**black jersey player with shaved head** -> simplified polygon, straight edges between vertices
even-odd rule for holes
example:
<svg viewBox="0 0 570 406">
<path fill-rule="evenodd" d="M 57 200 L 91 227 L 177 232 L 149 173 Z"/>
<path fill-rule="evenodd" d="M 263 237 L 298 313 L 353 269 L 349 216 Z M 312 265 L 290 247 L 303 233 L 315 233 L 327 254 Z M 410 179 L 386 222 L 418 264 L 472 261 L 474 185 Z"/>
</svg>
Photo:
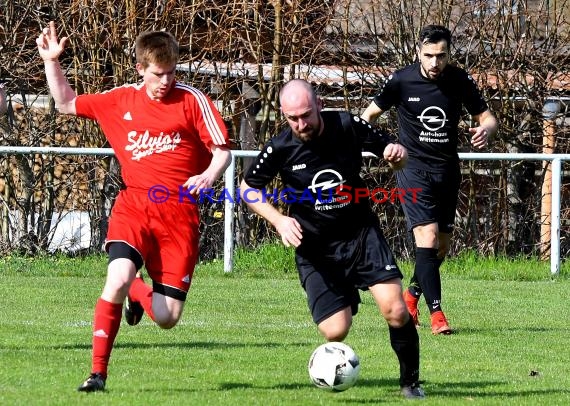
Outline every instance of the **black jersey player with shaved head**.
<svg viewBox="0 0 570 406">
<path fill-rule="evenodd" d="M 252 210 L 266 219 L 275 227 L 285 245 L 295 247 L 297 267 L 301 284 L 307 295 L 308 306 L 320 333 L 329 341 L 342 341 L 347 336 L 360 302 L 359 290 L 369 290 L 389 328 L 390 341 L 400 363 L 400 388 L 406 398 L 424 398 L 424 393 L 419 384 L 419 337 L 402 296 L 401 273 L 381 231 L 377 217 L 373 213 L 360 174 L 363 150 L 384 158 L 396 170 L 406 165 L 407 153 L 405 148 L 360 118 L 346 112 L 322 111 L 322 104 L 311 85 L 304 80 L 294 79 L 283 86 L 280 93 L 281 110 L 290 126 L 267 143 L 246 174 L 240 188 L 242 198 Z M 267 200 L 267 194 L 281 198 L 289 205 L 288 214 L 283 214 Z M 278 173 L 282 179 L 284 193 L 268 192 L 264 189 Z"/>
<path fill-rule="evenodd" d="M 479 149 L 485 146 L 489 137 L 496 132 L 498 124 L 481 95 L 472 77 L 464 69 L 448 64 L 451 41 L 451 33 L 447 28 L 436 25 L 428 25 L 421 30 L 417 49 L 419 61 L 392 73 L 361 117 L 372 123 L 384 112 L 393 107 L 397 108 L 399 140 L 407 149 L 409 154 L 408 165 L 396 174 L 399 188 L 414 188 L 419 191 L 415 203 L 408 199 L 403 206 L 409 229 L 413 231 L 416 248 L 415 268 L 409 288 L 404 291 L 404 298 L 415 323 L 419 325 L 418 301 L 423 291 L 430 313 L 432 334 L 452 334 L 452 332 L 441 306 L 442 295 L 441 290 L 440 266 L 449 250 L 460 184 L 460 171 L 457 151 L 459 123 L 464 107 L 477 125 L 469 129 L 472 146 Z"/>
</svg>

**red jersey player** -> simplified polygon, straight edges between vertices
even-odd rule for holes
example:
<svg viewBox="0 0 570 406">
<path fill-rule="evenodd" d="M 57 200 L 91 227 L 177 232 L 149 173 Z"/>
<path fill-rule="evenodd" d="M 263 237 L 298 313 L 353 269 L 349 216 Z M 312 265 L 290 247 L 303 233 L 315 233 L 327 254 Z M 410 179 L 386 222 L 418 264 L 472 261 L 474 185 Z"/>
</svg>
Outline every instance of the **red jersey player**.
<svg viewBox="0 0 570 406">
<path fill-rule="evenodd" d="M 104 390 L 110 353 L 120 325 L 123 302 L 127 324 L 133 325 L 139 322 L 144 312 L 159 326 L 166 329 L 174 327 L 180 319 L 198 255 L 199 211 L 193 199 L 179 199 L 180 190 L 188 189 L 194 194 L 211 187 L 226 169 L 231 160 L 226 129 L 221 116 L 209 98 L 193 87 L 176 82 L 175 73 L 179 52 L 177 41 L 170 33 L 159 31 L 141 33 L 135 42 L 136 70 L 142 78 L 142 83 L 125 85 L 101 93 L 77 95 L 65 77 L 58 60 L 67 41 L 67 36 L 58 40 L 53 20 L 36 39 L 40 56 L 44 62 L 48 86 L 60 112 L 96 120 L 113 148 L 121 167 L 126 189 L 121 191 L 112 210 L 105 248 L 109 256 L 106 284 L 95 306 L 91 374 L 77 390 L 87 392 Z M 152 281 L 152 287 L 143 282 L 139 270 L 144 265 Z"/>
</svg>

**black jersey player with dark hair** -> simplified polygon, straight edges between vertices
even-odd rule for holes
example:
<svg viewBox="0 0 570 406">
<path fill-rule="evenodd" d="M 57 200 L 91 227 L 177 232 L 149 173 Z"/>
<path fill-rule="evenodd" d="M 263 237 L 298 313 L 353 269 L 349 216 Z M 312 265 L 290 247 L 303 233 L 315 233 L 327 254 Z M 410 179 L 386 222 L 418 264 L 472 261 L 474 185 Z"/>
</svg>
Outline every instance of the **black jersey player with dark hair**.
<svg viewBox="0 0 570 406">
<path fill-rule="evenodd" d="M 8 106 L 7 102 L 7 98 L 6 91 L 4 87 L 4 83 L 0 83 L 0 115 L 4 114 L 7 110 Z"/>
<path fill-rule="evenodd" d="M 413 231 L 415 243 L 415 269 L 409 286 L 404 293 L 404 298 L 415 323 L 419 325 L 418 301 L 423 292 L 431 315 L 432 334 L 451 334 L 452 330 L 441 307 L 442 294 L 441 290 L 440 266 L 448 252 L 453 228 L 460 182 L 460 169 L 457 151 L 459 123 L 464 107 L 478 125 L 469 129 L 472 146 L 479 149 L 485 146 L 489 137 L 497 131 L 498 124 L 481 95 L 472 77 L 464 70 L 448 63 L 452 35 L 446 27 L 430 25 L 422 29 L 419 36 L 418 53 L 418 62 L 396 71 L 390 75 L 372 102 L 361 116 L 372 123 L 384 112 L 393 107 L 397 109 L 399 133 L 399 141 L 407 148 L 409 156 L 406 168 L 396 174 L 399 188 L 414 188 L 419 191 L 414 202 L 408 199 L 402 206 L 407 220 L 408 228 Z"/>
<path fill-rule="evenodd" d="M 400 388 L 406 398 L 424 398 L 424 393 L 419 384 L 419 337 L 402 296 L 401 273 L 381 231 L 377 217 L 373 213 L 360 175 L 363 151 L 369 151 L 386 160 L 395 170 L 405 166 L 407 153 L 405 148 L 360 118 L 346 112 L 322 111 L 322 103 L 309 83 L 298 78 L 286 83 L 280 93 L 281 110 L 290 126 L 268 142 L 247 172 L 240 188 L 242 198 L 252 210 L 266 219 L 275 227 L 285 245 L 296 247 L 296 263 L 301 284 L 307 295 L 308 306 L 321 334 L 329 341 L 341 341 L 347 336 L 360 302 L 359 290 L 369 290 L 389 327 L 390 341 L 400 363 Z M 268 195 L 281 197 L 289 206 L 288 214 L 283 214 L 266 199 Z M 264 189 L 278 173 L 282 179 L 284 194 Z"/>
</svg>

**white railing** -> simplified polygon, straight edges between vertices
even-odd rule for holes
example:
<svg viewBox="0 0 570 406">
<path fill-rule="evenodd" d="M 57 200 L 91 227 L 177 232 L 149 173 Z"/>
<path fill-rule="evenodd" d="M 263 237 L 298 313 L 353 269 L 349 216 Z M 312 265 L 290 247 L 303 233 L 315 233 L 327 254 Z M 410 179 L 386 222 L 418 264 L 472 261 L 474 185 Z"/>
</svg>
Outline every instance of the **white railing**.
<svg viewBox="0 0 570 406">
<path fill-rule="evenodd" d="M 552 275 L 558 275 L 560 268 L 560 208 L 562 161 L 570 161 L 570 154 L 490 153 L 460 153 L 459 157 L 463 160 L 519 160 L 552 161 L 551 169 L 552 173 L 551 229 L 550 268 Z M 95 155 L 106 156 L 115 154 L 111 148 L 35 147 L 7 146 L 0 146 L 0 155 L 13 154 L 27 154 L 31 153 L 69 155 Z M 225 199 L 224 232 L 224 272 L 231 272 L 233 268 L 234 234 L 234 203 L 232 199 Z M 232 155 L 232 161 L 225 172 L 225 182 L 226 194 L 233 197 L 235 193 L 235 158 L 256 157 L 260 151 L 233 150 Z M 364 156 L 374 156 L 365 152 Z"/>
<path fill-rule="evenodd" d="M 560 268 L 560 203 L 562 166 L 560 162 L 570 160 L 570 154 L 550 154 L 510 153 L 458 153 L 461 160 L 527 160 L 552 161 L 551 169 L 552 173 L 551 241 L 550 256 L 551 263 L 550 270 L 552 275 L 558 275 Z M 224 272 L 231 272 L 233 268 L 234 228 L 234 203 L 226 198 L 225 205 L 225 214 L 224 219 L 225 223 L 224 234 Z M 232 158 L 232 164 L 226 169 L 225 186 L 227 191 L 230 196 L 234 196 L 235 190 L 234 178 L 235 170 L 235 160 Z M 233 157 L 255 157 L 260 151 L 241 151 L 237 150 L 232 152 Z M 369 153 L 364 153 L 363 156 L 374 156 Z"/>
</svg>

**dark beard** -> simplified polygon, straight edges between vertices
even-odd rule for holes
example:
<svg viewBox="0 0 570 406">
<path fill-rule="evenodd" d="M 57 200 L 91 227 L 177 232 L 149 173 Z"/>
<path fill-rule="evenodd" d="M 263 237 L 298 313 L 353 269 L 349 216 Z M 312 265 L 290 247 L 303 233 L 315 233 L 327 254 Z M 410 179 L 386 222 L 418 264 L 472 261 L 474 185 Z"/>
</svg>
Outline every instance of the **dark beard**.
<svg viewBox="0 0 570 406">
<path fill-rule="evenodd" d="M 322 126 L 322 118 L 319 117 L 319 122 L 317 126 L 313 128 L 312 128 L 310 133 L 303 133 L 303 136 L 302 134 L 297 132 L 293 132 L 295 136 L 304 142 L 307 142 L 315 140 L 320 135 L 323 124 Z"/>
</svg>

